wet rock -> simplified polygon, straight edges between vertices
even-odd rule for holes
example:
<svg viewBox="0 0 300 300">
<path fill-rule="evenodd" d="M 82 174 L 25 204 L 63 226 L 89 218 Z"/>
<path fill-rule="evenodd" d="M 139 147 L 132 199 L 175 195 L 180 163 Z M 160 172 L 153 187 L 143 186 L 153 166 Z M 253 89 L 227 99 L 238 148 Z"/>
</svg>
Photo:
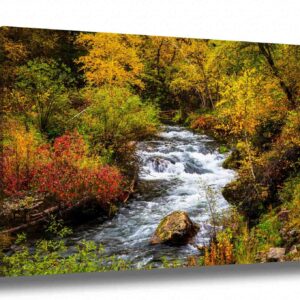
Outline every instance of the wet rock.
<svg viewBox="0 0 300 300">
<path fill-rule="evenodd" d="M 155 158 L 151 160 L 152 162 L 153 169 L 158 172 L 163 172 L 169 167 L 171 163 L 167 160 L 160 158 Z"/>
<path fill-rule="evenodd" d="M 278 262 L 283 261 L 283 258 L 285 254 L 286 250 L 285 248 L 281 248 L 277 247 L 275 248 L 270 248 L 268 253 L 267 254 L 267 261 L 270 262 Z"/>
<path fill-rule="evenodd" d="M 150 241 L 151 244 L 159 244 L 161 243 L 176 246 L 184 245 L 190 242 L 199 230 L 199 226 L 191 220 L 186 212 L 180 211 L 175 211 L 162 219 Z"/>
<path fill-rule="evenodd" d="M 192 174 L 194 173 L 198 174 L 211 173 L 211 171 L 204 169 L 203 166 L 194 161 L 187 161 L 185 164 L 184 172 Z"/>
<path fill-rule="evenodd" d="M 205 249 L 206 249 L 204 245 L 196 245 L 196 247 L 199 251 L 200 254 L 203 255 L 205 254 Z"/>
<path fill-rule="evenodd" d="M 222 190 L 222 194 L 227 201 L 231 204 L 238 207 L 241 212 L 249 219 L 249 225 L 252 226 L 256 224 L 264 208 L 261 207 L 261 202 L 258 197 L 257 191 L 253 188 L 253 184 L 245 178 L 241 177 L 227 184 Z"/>
<path fill-rule="evenodd" d="M 241 155 L 240 151 L 239 151 L 235 149 L 231 153 L 224 161 L 222 166 L 226 169 L 232 169 L 237 170 L 241 165 Z"/>
</svg>

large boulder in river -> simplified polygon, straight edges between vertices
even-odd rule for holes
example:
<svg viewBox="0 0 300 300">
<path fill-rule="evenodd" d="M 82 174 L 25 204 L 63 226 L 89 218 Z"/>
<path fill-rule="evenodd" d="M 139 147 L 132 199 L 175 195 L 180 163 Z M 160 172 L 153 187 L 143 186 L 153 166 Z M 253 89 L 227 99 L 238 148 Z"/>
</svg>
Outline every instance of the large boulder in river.
<svg viewBox="0 0 300 300">
<path fill-rule="evenodd" d="M 162 243 L 170 245 L 178 246 L 187 244 L 196 234 L 199 230 L 199 226 L 191 220 L 186 212 L 180 211 L 174 211 L 162 219 L 150 241 L 153 245 Z"/>
</svg>

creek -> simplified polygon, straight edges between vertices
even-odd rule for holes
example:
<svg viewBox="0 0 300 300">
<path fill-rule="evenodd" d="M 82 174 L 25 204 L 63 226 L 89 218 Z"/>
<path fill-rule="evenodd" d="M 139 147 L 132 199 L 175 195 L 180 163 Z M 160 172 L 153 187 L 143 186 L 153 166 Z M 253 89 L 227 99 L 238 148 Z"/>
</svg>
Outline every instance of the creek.
<svg viewBox="0 0 300 300">
<path fill-rule="evenodd" d="M 135 266 L 140 268 L 150 264 L 154 267 L 162 267 L 162 256 L 171 261 L 177 260 L 184 261 L 191 255 L 198 254 L 197 245 L 204 245 L 208 243 L 212 226 L 209 221 L 211 213 L 208 202 L 218 212 L 227 208 L 228 204 L 221 194 L 221 189 L 234 178 L 235 174 L 232 170 L 225 169 L 221 166 L 227 155 L 219 153 L 217 143 L 209 136 L 194 133 L 180 126 L 164 126 L 159 134 L 151 140 L 140 142 L 137 146 L 137 155 L 141 164 L 136 191 L 126 205 L 121 207 L 118 213 L 111 219 L 101 222 L 95 222 L 78 227 L 73 234 L 66 242 L 72 247 L 84 239 L 94 241 L 103 245 L 108 255 L 113 255 L 128 260 Z M 177 210 L 186 211 L 192 220 L 200 225 L 200 230 L 195 238 L 194 244 L 178 247 L 173 247 L 165 245 L 149 245 L 149 241 L 161 219 L 168 214 Z"/>
</svg>

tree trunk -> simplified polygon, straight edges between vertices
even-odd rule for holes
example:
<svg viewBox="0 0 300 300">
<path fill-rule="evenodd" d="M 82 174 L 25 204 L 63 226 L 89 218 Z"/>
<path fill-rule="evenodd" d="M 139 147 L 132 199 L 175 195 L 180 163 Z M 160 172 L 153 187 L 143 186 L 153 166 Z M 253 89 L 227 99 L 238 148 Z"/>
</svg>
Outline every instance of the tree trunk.
<svg viewBox="0 0 300 300">
<path fill-rule="evenodd" d="M 280 74 L 279 70 L 276 66 L 271 52 L 270 45 L 262 43 L 258 43 L 258 46 L 261 54 L 264 56 L 268 63 L 274 75 L 279 81 L 280 85 L 282 89 L 286 95 L 289 102 L 290 109 L 294 109 L 296 108 L 296 104 L 293 93 L 292 92 L 289 86 L 285 83 Z"/>
</svg>

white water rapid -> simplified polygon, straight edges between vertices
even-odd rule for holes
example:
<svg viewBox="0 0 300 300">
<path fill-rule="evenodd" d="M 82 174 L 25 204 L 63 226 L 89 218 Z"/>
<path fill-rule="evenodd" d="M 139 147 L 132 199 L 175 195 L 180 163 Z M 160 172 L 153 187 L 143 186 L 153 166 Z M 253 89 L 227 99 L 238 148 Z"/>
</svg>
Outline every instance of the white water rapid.
<svg viewBox="0 0 300 300">
<path fill-rule="evenodd" d="M 208 191 L 213 190 L 215 206 L 218 211 L 224 209 L 229 206 L 221 194 L 221 189 L 234 178 L 234 171 L 222 168 L 222 163 L 226 156 L 219 153 L 217 144 L 206 135 L 195 134 L 179 126 L 165 126 L 160 134 L 154 139 L 139 143 L 137 153 L 141 161 L 141 166 L 137 191 L 131 200 L 111 219 L 100 224 L 86 225 L 76 231 L 69 243 L 74 244 L 83 239 L 96 241 L 104 245 L 108 254 L 114 255 L 131 261 L 137 267 L 143 267 L 150 263 L 155 267 L 161 267 L 161 258 L 165 257 L 170 260 L 185 260 L 189 255 L 198 254 L 197 246 L 193 245 L 178 247 L 173 247 L 162 245 L 150 246 L 149 240 L 162 218 L 175 210 L 182 210 L 187 212 L 192 220 L 199 224 L 201 228 L 195 239 L 195 245 L 208 243 L 210 226 L 208 221 L 210 215 L 208 207 L 208 202 L 211 198 Z"/>
</svg>

